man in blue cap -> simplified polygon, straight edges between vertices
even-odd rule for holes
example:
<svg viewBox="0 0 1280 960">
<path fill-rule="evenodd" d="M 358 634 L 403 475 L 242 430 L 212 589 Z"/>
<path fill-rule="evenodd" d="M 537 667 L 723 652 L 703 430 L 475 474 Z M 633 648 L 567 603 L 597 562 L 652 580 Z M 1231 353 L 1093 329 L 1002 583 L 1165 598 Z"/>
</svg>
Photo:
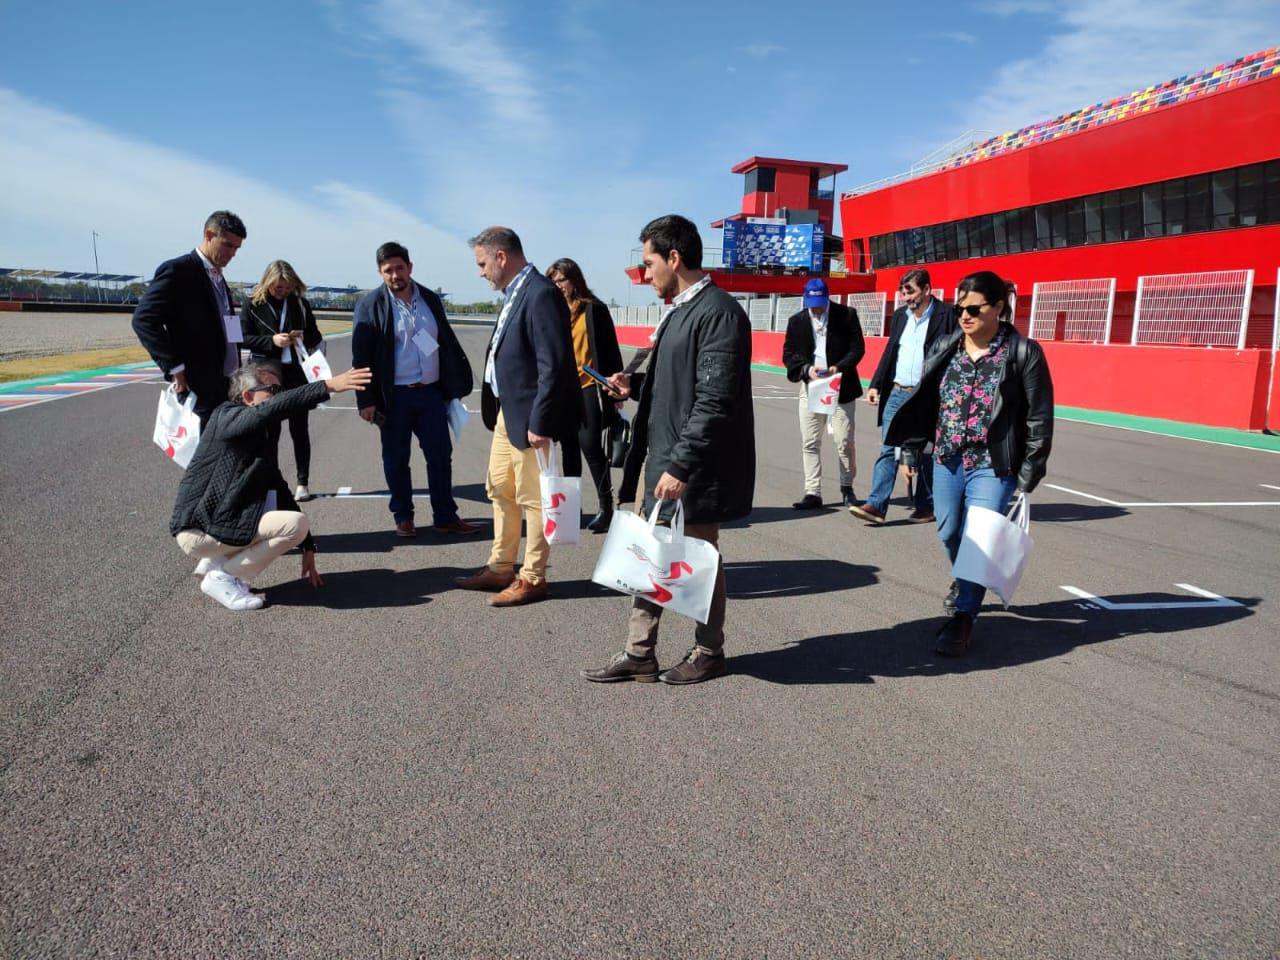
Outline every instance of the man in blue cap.
<svg viewBox="0 0 1280 960">
<path fill-rule="evenodd" d="M 821 460 L 822 436 L 829 423 L 836 447 L 842 503 L 847 507 L 856 504 L 852 483 L 856 473 L 854 434 L 855 401 L 863 393 L 856 366 L 865 353 L 865 342 L 856 310 L 831 301 L 826 281 L 816 278 L 808 281 L 804 289 L 803 309 L 789 318 L 783 349 L 783 360 L 789 380 L 800 384 L 799 407 L 804 475 L 803 497 L 792 505 L 798 510 L 818 509 L 823 506 L 821 490 Z M 810 412 L 807 387 L 813 380 L 829 378 L 840 374 L 837 400 L 828 415 Z"/>
</svg>

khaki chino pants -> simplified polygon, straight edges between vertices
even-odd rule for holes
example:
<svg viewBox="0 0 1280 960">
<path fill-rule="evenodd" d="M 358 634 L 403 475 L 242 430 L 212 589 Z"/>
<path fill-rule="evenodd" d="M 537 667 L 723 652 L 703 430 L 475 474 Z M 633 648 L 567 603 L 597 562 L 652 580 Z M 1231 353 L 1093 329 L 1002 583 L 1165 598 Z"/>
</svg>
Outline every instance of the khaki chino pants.
<svg viewBox="0 0 1280 960">
<path fill-rule="evenodd" d="M 300 511 L 266 511 L 261 516 L 254 539 L 246 546 L 235 546 L 224 544 L 203 531 L 192 529 L 180 531 L 175 538 L 179 547 L 189 556 L 199 559 L 226 558 L 222 570 L 229 575 L 248 582 L 260 575 L 274 560 L 302 542 L 309 531 L 309 519 Z"/>
<path fill-rule="evenodd" d="M 807 385 L 801 383 L 799 400 L 799 417 L 801 429 L 804 479 L 804 494 L 821 497 L 821 458 L 823 438 L 827 425 L 828 416 L 808 412 Z M 851 487 L 856 473 L 854 430 L 855 400 L 835 407 L 830 417 L 838 463 L 840 488 Z"/>
<path fill-rule="evenodd" d="M 513 446 L 508 435 L 503 414 L 499 411 L 492 441 L 486 480 L 486 491 L 494 509 L 494 540 L 487 566 L 494 573 L 505 575 L 512 571 L 519 551 L 522 515 L 526 525 L 527 544 L 520 577 L 535 586 L 545 582 L 550 549 L 543 531 L 541 504 L 540 472 L 534 448 L 521 450 Z"/>
</svg>

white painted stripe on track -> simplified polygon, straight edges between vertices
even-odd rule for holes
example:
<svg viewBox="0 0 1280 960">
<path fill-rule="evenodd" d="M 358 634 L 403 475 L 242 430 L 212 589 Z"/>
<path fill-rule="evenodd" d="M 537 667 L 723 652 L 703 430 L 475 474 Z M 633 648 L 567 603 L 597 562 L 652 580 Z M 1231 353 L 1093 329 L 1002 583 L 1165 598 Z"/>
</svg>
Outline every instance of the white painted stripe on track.
<svg viewBox="0 0 1280 960">
<path fill-rule="evenodd" d="M 1186 501 L 1164 502 L 1136 502 L 1118 501 L 1055 484 L 1045 482 L 1043 486 L 1119 508 L 1182 507 L 1245 507 L 1268 506 L 1280 507 L 1280 500 L 1266 501 Z"/>
</svg>

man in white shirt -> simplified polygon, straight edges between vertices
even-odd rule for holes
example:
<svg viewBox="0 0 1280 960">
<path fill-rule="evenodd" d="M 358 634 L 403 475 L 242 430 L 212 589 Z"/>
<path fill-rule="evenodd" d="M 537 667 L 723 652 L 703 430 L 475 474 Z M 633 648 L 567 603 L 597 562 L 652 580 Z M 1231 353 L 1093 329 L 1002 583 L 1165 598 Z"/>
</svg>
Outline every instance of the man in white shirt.
<svg viewBox="0 0 1280 960">
<path fill-rule="evenodd" d="M 865 352 L 865 342 L 856 311 L 831 300 L 826 282 L 820 278 L 808 280 L 804 292 L 803 309 L 789 318 L 783 350 L 783 360 L 789 380 L 800 384 L 799 406 L 804 474 L 803 497 L 792 505 L 798 510 L 820 509 L 823 505 L 821 486 L 821 454 L 823 433 L 832 433 L 837 454 L 841 500 L 848 507 L 856 502 L 852 484 L 856 473 L 854 438 L 854 418 L 856 399 L 863 393 L 857 367 Z M 811 383 L 829 379 L 837 394 L 823 412 L 814 412 L 808 403 Z"/>
<path fill-rule="evenodd" d="M 132 326 L 140 341 L 181 396 L 192 390 L 196 396 L 195 411 L 204 425 L 215 407 L 228 399 L 229 376 L 240 366 L 240 346 L 243 336 L 230 291 L 222 272 L 239 250 L 247 234 L 243 221 L 233 213 L 223 210 L 212 213 L 205 222 L 202 241 L 194 251 L 161 264 L 133 314 Z"/>
</svg>

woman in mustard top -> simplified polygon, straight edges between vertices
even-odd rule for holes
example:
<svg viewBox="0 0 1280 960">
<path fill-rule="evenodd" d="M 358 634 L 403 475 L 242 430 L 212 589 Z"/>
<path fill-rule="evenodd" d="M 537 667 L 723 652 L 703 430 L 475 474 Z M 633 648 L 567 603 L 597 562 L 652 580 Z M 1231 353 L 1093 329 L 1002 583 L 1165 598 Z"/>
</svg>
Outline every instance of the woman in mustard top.
<svg viewBox="0 0 1280 960">
<path fill-rule="evenodd" d="M 571 317 L 571 332 L 583 401 L 583 419 L 575 443 L 571 438 L 562 444 L 565 476 L 581 476 L 581 459 L 585 457 L 597 492 L 599 511 L 587 528 L 596 533 L 605 533 L 609 528 L 613 512 L 613 492 L 609 460 L 606 454 L 603 436 L 617 415 L 615 402 L 602 392 L 593 379 L 582 371 L 585 364 L 606 377 L 622 370 L 623 366 L 615 329 L 609 310 L 590 290 L 577 263 L 571 259 L 561 257 L 547 269 L 546 276 L 554 282 L 569 305 Z"/>
</svg>

